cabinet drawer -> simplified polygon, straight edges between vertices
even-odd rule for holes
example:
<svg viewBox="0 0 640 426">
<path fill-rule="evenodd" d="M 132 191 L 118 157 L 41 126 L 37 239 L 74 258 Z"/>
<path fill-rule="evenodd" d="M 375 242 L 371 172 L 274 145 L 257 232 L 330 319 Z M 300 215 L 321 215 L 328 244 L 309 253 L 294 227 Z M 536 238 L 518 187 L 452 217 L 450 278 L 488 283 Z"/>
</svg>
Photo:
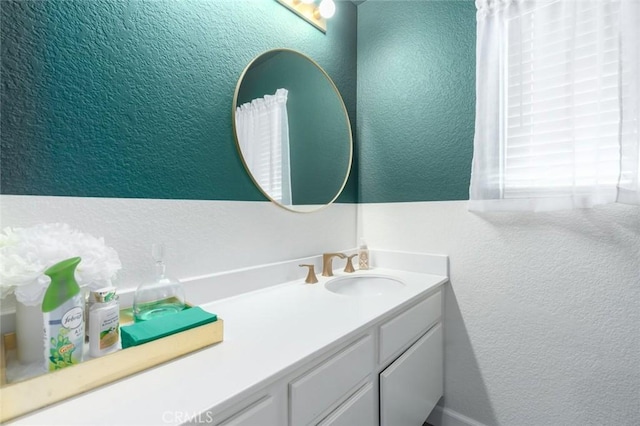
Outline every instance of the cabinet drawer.
<svg viewBox="0 0 640 426">
<path fill-rule="evenodd" d="M 439 291 L 420 303 L 382 325 L 380 328 L 380 345 L 379 362 L 383 363 L 427 329 L 435 323 L 441 317 L 442 301 L 441 291 Z"/>
<path fill-rule="evenodd" d="M 305 375 L 289 384 L 290 399 L 291 405 L 291 424 L 296 426 L 308 424 L 329 408 L 375 369 L 374 352 L 374 342 L 371 336 L 367 335 L 335 355 Z"/>
<path fill-rule="evenodd" d="M 376 405 L 376 394 L 373 386 L 370 381 L 360 389 L 318 425 L 319 426 L 378 426 L 378 411 Z"/>
<path fill-rule="evenodd" d="M 251 426 L 259 424 L 265 426 L 278 426 L 281 421 L 278 414 L 277 406 L 274 400 L 271 396 L 265 396 L 265 397 L 254 403 L 220 423 L 219 426 Z"/>
</svg>

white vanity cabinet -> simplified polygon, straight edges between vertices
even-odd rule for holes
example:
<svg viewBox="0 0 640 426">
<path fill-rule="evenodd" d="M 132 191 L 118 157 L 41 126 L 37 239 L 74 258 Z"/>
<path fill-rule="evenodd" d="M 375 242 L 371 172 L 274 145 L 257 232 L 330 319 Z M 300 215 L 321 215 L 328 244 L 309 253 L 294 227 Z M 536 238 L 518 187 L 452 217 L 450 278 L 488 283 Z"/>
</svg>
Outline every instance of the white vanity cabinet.
<svg viewBox="0 0 640 426">
<path fill-rule="evenodd" d="M 211 423 L 217 426 L 304 426 L 310 425 L 331 426 L 421 426 L 443 393 L 442 289 L 439 289 L 398 313 L 383 317 L 339 347 L 297 369 L 292 373 L 222 412 L 210 411 Z"/>
<path fill-rule="evenodd" d="M 380 426 L 414 425 L 418 426 L 422 425 L 443 393 L 443 347 L 442 324 L 437 324 L 380 374 Z"/>
<path fill-rule="evenodd" d="M 309 425 L 332 426 L 421 426 L 443 393 L 443 340 L 441 319 L 442 309 L 442 292 L 438 290 L 399 313 L 384 318 L 337 349 L 298 370 L 262 393 L 216 417 L 224 420 L 215 424 L 221 426 L 287 426 L 305 426 Z M 286 393 L 284 408 L 279 393 Z"/>
</svg>

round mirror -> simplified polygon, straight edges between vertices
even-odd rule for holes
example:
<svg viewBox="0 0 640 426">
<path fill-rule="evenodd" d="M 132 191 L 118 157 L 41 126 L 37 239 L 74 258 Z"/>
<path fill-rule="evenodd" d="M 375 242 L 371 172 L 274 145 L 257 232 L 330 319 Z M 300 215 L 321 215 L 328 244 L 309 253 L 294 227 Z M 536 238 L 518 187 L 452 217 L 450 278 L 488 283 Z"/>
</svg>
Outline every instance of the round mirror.
<svg viewBox="0 0 640 426">
<path fill-rule="evenodd" d="M 345 185 L 350 171 L 353 151 L 350 123 L 344 103 L 334 83 L 323 69 L 311 59 L 296 51 L 285 49 L 275 49 L 264 53 L 257 57 L 245 68 L 236 87 L 232 113 L 233 126 L 238 149 L 244 165 L 256 185 L 270 200 L 291 211 L 302 212 L 314 211 L 332 203 L 338 197 Z"/>
</svg>

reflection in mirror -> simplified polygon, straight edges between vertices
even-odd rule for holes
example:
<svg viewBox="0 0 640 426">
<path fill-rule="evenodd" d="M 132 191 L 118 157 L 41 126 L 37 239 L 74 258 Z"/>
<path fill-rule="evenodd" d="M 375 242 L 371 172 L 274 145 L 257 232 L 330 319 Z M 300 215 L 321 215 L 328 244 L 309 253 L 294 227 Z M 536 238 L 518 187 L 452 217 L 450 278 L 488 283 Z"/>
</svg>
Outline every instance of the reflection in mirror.
<svg viewBox="0 0 640 426">
<path fill-rule="evenodd" d="M 288 91 L 280 87 L 275 94 L 255 99 L 236 108 L 236 127 L 238 143 L 245 162 L 257 184 L 278 203 L 288 205 L 292 204 L 291 185 L 289 135 L 288 117 L 286 104 Z"/>
<path fill-rule="evenodd" d="M 253 181 L 268 198 L 286 209 L 299 212 L 317 210 L 335 201 L 344 187 L 350 171 L 352 156 L 352 143 L 350 123 L 343 101 L 336 87 L 327 74 L 311 59 L 295 51 L 284 49 L 278 49 L 264 53 L 252 61 L 244 71 L 237 85 L 233 108 L 233 122 L 237 144 L 243 162 Z"/>
</svg>

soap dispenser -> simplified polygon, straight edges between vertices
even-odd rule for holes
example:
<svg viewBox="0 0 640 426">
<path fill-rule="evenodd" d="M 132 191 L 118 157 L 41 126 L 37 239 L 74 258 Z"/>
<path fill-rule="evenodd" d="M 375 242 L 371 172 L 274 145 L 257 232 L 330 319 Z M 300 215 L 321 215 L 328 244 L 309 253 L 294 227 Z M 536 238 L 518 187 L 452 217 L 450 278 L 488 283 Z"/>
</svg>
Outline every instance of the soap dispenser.
<svg viewBox="0 0 640 426">
<path fill-rule="evenodd" d="M 167 276 L 165 272 L 164 256 L 165 252 L 164 245 L 155 243 L 152 247 L 152 256 L 155 262 L 155 277 L 153 281 L 141 284 L 137 289 L 134 296 L 133 312 L 135 321 L 140 322 L 173 313 L 177 313 L 185 308 L 185 293 L 182 285 L 177 279 Z"/>
<path fill-rule="evenodd" d="M 370 265 L 369 264 L 369 251 L 367 247 L 366 243 L 364 239 L 360 239 L 360 245 L 358 249 L 358 257 L 359 269 L 361 270 L 365 270 L 369 269 Z"/>
</svg>

